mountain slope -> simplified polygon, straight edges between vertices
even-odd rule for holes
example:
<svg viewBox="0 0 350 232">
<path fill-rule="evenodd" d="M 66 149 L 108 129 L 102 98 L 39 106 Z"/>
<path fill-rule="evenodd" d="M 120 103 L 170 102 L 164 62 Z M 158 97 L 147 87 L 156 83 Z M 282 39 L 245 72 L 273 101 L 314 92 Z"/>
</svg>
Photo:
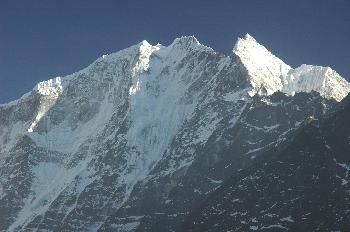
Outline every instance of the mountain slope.
<svg viewBox="0 0 350 232">
<path fill-rule="evenodd" d="M 179 227 L 188 214 L 199 204 L 204 200 L 230 176 L 234 170 L 247 167 L 257 158 L 272 147 L 279 146 L 297 130 L 304 119 L 310 116 L 319 117 L 328 110 L 324 106 L 332 105 L 332 102 L 328 102 L 316 95 L 304 94 L 298 94 L 292 99 L 282 94 L 275 94 L 270 97 L 256 97 L 244 109 L 237 118 L 230 116 L 237 111 L 234 107 L 225 113 L 226 117 L 221 119 L 214 131 L 203 145 L 197 145 L 187 144 L 181 132 L 167 151 L 167 156 L 161 160 L 151 173 L 146 183 L 142 182 L 137 185 L 125 205 L 113 214 L 101 227 L 101 231 L 109 231 L 116 228 L 120 229 L 127 223 L 138 223 L 138 231 L 182 231 Z M 173 165 L 179 164 L 188 157 L 192 158 L 190 166 L 173 171 Z M 198 130 L 195 123 L 192 127 L 187 126 L 184 132 Z M 190 145 L 193 154 L 180 153 Z M 219 104 L 215 104 L 222 108 Z"/>
<path fill-rule="evenodd" d="M 255 231 L 345 231 L 349 231 L 350 210 L 349 180 L 350 162 L 349 151 L 350 125 L 348 119 L 350 115 L 350 97 L 344 101 L 335 114 L 321 122 L 314 121 L 304 127 L 286 147 L 280 151 L 270 151 L 250 168 L 237 172 L 209 197 L 187 220 L 184 231 Z M 265 159 L 271 155 L 271 159 Z"/>
<path fill-rule="evenodd" d="M 169 230 L 178 228 L 187 213 L 203 200 L 237 169 L 250 166 L 252 161 L 271 147 L 277 146 L 296 131 L 308 117 L 318 118 L 330 111 L 350 90 L 350 84 L 333 71 L 319 67 L 292 69 L 270 53 L 249 36 L 237 42 L 233 54 L 225 56 L 201 44 L 193 37 L 179 37 L 169 46 L 152 46 L 145 41 L 116 53 L 102 57 L 86 68 L 71 75 L 42 82 L 19 100 L 0 106 L 0 215 L 0 230 L 17 231 L 58 231 L 67 230 L 94 231 L 98 230 L 145 231 Z M 254 69 L 259 59 L 268 56 L 273 57 L 259 64 L 259 70 Z M 298 81 L 294 84 L 294 79 L 311 81 Z"/>
</svg>

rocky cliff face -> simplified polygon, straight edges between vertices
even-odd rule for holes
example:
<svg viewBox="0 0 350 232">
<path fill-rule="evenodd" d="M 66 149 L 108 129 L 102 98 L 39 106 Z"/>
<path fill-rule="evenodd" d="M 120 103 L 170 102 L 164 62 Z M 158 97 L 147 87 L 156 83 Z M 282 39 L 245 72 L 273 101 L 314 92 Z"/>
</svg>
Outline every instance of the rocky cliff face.
<svg viewBox="0 0 350 232">
<path fill-rule="evenodd" d="M 238 41 L 231 56 L 225 56 L 201 44 L 193 37 L 180 37 L 168 46 L 152 46 L 145 41 L 119 52 L 101 57 L 88 67 L 74 74 L 42 82 L 19 100 L 0 106 L 0 230 L 13 231 L 161 231 L 181 230 L 182 223 L 190 212 L 203 202 L 239 169 L 249 168 L 272 148 L 284 146 L 308 119 L 321 117 L 331 111 L 350 90 L 350 85 L 332 69 L 314 66 L 302 66 L 294 70 L 271 54 L 251 37 L 247 36 Z"/>
</svg>

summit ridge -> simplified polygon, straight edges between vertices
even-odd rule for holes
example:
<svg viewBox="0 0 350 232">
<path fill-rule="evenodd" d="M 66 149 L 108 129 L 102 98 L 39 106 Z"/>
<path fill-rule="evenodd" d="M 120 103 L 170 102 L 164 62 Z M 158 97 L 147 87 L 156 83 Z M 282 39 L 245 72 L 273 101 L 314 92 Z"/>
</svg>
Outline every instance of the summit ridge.
<svg viewBox="0 0 350 232">
<path fill-rule="evenodd" d="M 261 93 L 262 88 L 269 95 L 279 91 L 283 92 L 289 95 L 293 95 L 298 92 L 307 92 L 316 91 L 328 99 L 334 99 L 340 102 L 350 91 L 350 84 L 334 70 L 328 67 L 303 64 L 297 68 L 293 68 L 274 55 L 265 47 L 257 42 L 257 40 L 248 33 L 242 38 L 238 38 L 233 49 L 233 54 L 239 58 L 249 75 L 248 81 L 251 86 L 248 94 L 252 96 Z M 170 50 L 175 49 L 180 59 L 184 52 L 181 49 L 197 51 L 212 52 L 216 53 L 213 49 L 202 44 L 198 40 L 195 36 L 183 36 L 175 39 L 169 46 L 164 46 L 160 44 L 154 46 L 144 40 L 138 44 L 114 53 L 108 55 L 104 55 L 86 68 L 77 73 L 85 73 L 88 69 L 95 66 L 94 64 L 102 61 L 105 63 L 113 63 L 119 57 L 134 57 L 138 60 L 135 64 L 134 71 L 143 71 L 147 70 L 149 57 L 153 54 L 160 57 L 169 54 Z M 61 78 L 59 77 L 38 83 L 34 89 L 40 93 L 46 95 L 58 95 L 62 89 L 61 81 L 65 80 L 69 81 L 69 76 Z"/>
</svg>

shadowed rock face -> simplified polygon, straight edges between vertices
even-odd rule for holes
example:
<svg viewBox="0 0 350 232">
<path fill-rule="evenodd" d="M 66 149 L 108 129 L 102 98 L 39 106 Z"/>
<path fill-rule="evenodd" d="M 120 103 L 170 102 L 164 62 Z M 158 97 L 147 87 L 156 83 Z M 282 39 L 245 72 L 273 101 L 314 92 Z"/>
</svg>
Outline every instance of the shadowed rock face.
<svg viewBox="0 0 350 232">
<path fill-rule="evenodd" d="M 273 149 L 262 156 L 249 168 L 235 173 L 218 189 L 211 194 L 197 209 L 193 211 L 184 224 L 183 231 L 246 231 L 250 230 L 267 231 L 348 231 L 350 227 L 350 197 L 349 192 L 350 152 L 350 125 L 349 121 L 350 111 L 350 102 L 347 98 L 335 113 L 320 122 L 316 121 L 306 125 L 293 137 L 283 149 Z"/>
<path fill-rule="evenodd" d="M 282 63 L 249 36 L 236 45 L 237 52 L 229 56 L 222 55 L 201 44 L 193 37 L 180 37 L 167 47 L 161 45 L 153 46 L 145 41 L 117 53 L 101 57 L 87 68 L 66 77 L 57 78 L 39 83 L 32 91 L 16 101 L 0 106 L 0 230 L 19 231 L 181 231 L 184 220 L 216 191 L 239 169 L 249 170 L 259 160 L 269 157 L 271 149 L 282 150 L 308 120 L 322 117 L 333 110 L 339 97 L 348 91 L 348 83 L 336 74 L 331 76 L 330 87 L 336 82 L 342 83 L 342 88 L 328 88 L 326 96 L 323 88 L 302 85 L 295 91 L 289 87 L 290 95 L 279 92 L 283 86 L 279 72 L 280 68 L 271 66 Z M 261 76 L 253 66 L 258 52 L 269 55 L 273 63 L 258 63 L 266 66 Z M 309 78 L 325 78 L 322 73 Z M 277 84 L 263 78 L 276 78 Z M 305 70 L 302 75 L 309 76 Z"/>
</svg>

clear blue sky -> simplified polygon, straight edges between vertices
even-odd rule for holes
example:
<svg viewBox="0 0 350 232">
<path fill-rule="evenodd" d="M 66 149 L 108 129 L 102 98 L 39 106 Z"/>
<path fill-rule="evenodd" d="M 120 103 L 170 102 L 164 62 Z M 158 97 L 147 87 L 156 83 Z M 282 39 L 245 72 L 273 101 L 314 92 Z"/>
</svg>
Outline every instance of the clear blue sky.
<svg viewBox="0 0 350 232">
<path fill-rule="evenodd" d="M 15 99 L 31 89 L 39 81 L 72 73 L 86 66 L 103 54 L 114 52 L 145 39 L 153 44 L 160 43 L 167 46 L 176 37 L 183 35 L 195 35 L 202 43 L 226 54 L 230 53 L 237 37 L 249 33 L 274 53 L 292 66 L 297 66 L 303 63 L 325 65 L 330 66 L 349 79 L 350 75 L 350 0 L 172 0 L 130 0 L 126 1 L 108 0 L 0 0 L 0 103 Z"/>
</svg>

